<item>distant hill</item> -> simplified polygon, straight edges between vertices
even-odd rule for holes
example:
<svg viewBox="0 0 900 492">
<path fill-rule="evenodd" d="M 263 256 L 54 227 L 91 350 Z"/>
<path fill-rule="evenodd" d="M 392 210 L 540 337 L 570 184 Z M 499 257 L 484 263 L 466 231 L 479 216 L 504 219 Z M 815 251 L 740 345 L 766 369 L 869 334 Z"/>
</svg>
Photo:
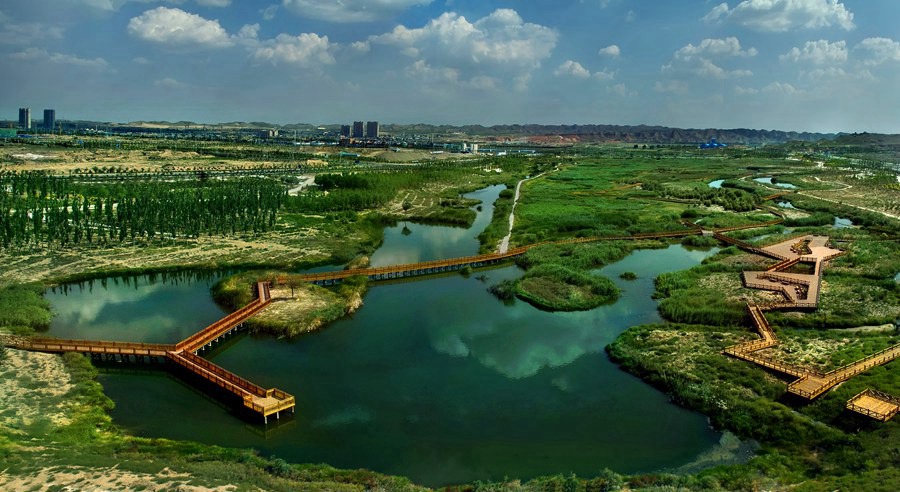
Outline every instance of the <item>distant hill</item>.
<svg viewBox="0 0 900 492">
<path fill-rule="evenodd" d="M 723 143 L 751 145 L 776 144 L 792 141 L 816 141 L 836 138 L 836 134 L 745 129 L 685 129 L 656 126 L 639 125 L 635 126 L 615 125 L 498 125 L 486 127 L 480 125 L 454 126 L 419 125 L 383 125 L 382 130 L 388 133 L 432 133 L 439 134 L 460 133 L 473 136 L 496 137 L 525 137 L 532 142 L 550 141 L 541 137 L 556 136 L 563 142 L 598 143 L 611 142 L 664 144 L 708 142 L 712 137 Z"/>
<path fill-rule="evenodd" d="M 552 125 L 524 124 L 487 126 L 477 125 L 381 124 L 381 132 L 390 135 L 411 134 L 463 138 L 481 138 L 494 141 L 517 140 L 538 144 L 609 143 L 692 144 L 710 141 L 713 137 L 723 143 L 734 145 L 752 145 L 779 144 L 792 141 L 809 142 L 837 139 L 851 145 L 870 144 L 892 145 L 900 142 L 900 135 L 814 133 L 740 128 L 734 129 L 687 129 L 645 125 Z M 117 127 L 159 129 L 194 129 L 221 130 L 274 128 L 286 131 L 313 131 L 317 128 L 324 128 L 330 131 L 338 131 L 341 124 L 315 125 L 307 123 L 273 124 L 262 122 L 234 122 L 207 124 L 188 121 L 169 122 L 165 121 L 136 121 L 127 123 L 94 123 L 98 127 Z M 90 126 L 93 122 L 79 122 L 80 126 Z"/>
</svg>

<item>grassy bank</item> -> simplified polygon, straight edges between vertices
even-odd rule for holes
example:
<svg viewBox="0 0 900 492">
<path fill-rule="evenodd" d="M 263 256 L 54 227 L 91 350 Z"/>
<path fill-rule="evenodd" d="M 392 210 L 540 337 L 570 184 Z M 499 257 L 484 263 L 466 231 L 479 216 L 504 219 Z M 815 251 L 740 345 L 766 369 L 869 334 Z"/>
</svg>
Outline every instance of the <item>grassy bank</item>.
<svg viewBox="0 0 900 492">
<path fill-rule="evenodd" d="M 9 286 L 0 289 L 0 327 L 11 333 L 22 335 L 27 335 L 38 331 L 45 330 L 49 327 L 52 316 L 49 309 L 49 305 L 43 297 L 44 286 L 33 283 Z"/>
<path fill-rule="evenodd" d="M 250 303 L 255 297 L 252 287 L 258 281 L 271 281 L 271 294 L 274 300 L 266 309 L 247 321 L 248 327 L 254 331 L 290 337 L 316 330 L 328 323 L 358 309 L 362 304 L 362 297 L 369 286 L 366 277 L 354 277 L 347 279 L 333 289 L 327 289 L 301 280 L 298 275 L 287 274 L 271 271 L 253 271 L 236 274 L 222 279 L 212 287 L 213 298 L 220 304 L 233 309 L 238 309 Z"/>
</svg>

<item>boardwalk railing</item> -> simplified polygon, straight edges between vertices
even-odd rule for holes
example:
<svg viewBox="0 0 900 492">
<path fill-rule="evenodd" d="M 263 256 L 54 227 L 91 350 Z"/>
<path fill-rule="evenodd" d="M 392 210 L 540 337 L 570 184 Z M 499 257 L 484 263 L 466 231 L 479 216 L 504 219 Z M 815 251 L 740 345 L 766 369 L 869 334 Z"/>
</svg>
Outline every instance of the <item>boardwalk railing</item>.
<svg viewBox="0 0 900 492">
<path fill-rule="evenodd" d="M 176 344 L 175 349 L 179 351 L 195 352 L 209 343 L 238 326 L 263 309 L 271 300 L 268 283 L 262 282 L 258 282 L 257 287 L 258 297 L 248 305 L 226 316 L 184 340 Z"/>
<path fill-rule="evenodd" d="M 24 350 L 46 352 L 72 352 L 90 354 L 124 355 L 143 356 L 166 356 L 166 353 L 175 347 L 170 344 L 157 344 L 126 342 L 78 340 L 71 339 L 37 338 L 17 337 L 7 345 L 11 347 Z"/>
</svg>

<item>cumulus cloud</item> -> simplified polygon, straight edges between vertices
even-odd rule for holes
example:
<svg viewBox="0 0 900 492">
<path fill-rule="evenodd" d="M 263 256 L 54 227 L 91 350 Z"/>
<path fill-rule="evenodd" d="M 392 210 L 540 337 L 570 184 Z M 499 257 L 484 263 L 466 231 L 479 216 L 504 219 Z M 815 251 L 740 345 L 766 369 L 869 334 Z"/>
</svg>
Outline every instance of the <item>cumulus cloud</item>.
<svg viewBox="0 0 900 492">
<path fill-rule="evenodd" d="M 752 76 L 752 71 L 741 69 L 729 70 L 714 62 L 713 58 L 753 57 L 757 55 L 757 50 L 753 48 L 743 49 L 735 36 L 721 39 L 709 38 L 703 40 L 697 45 L 689 44 L 676 51 L 673 55 L 673 61 L 663 66 L 661 71 L 683 76 L 688 75 L 720 79 Z"/>
<path fill-rule="evenodd" d="M 198 4 L 203 6 L 218 7 L 227 7 L 231 4 L 231 0 L 196 0 Z"/>
<path fill-rule="evenodd" d="M 9 55 L 9 57 L 15 60 L 26 61 L 37 61 L 68 65 L 99 70 L 106 70 L 109 64 L 102 58 L 87 59 L 78 57 L 74 55 L 55 53 L 51 53 L 43 49 L 35 48 L 28 48 L 23 51 L 15 53 Z"/>
<path fill-rule="evenodd" d="M 208 20 L 198 15 L 189 13 L 176 8 L 158 7 L 131 19 L 128 25 L 129 34 L 143 40 L 172 47 L 192 46 L 218 48 L 232 46 L 233 42 L 225 30 L 217 20 Z"/>
<path fill-rule="evenodd" d="M 735 36 L 721 39 L 708 38 L 701 41 L 698 45 L 688 44 L 675 52 L 675 57 L 681 59 L 685 60 L 700 56 L 720 56 L 751 57 L 757 55 L 757 50 L 752 47 L 746 50 L 742 49 L 739 41 Z"/>
<path fill-rule="evenodd" d="M 392 16 L 399 12 L 415 6 L 429 5 L 434 0 L 346 0 L 334 1 L 312 0 L 282 0 L 285 8 L 298 15 L 305 17 L 339 23 L 368 22 Z"/>
<path fill-rule="evenodd" d="M 806 42 L 803 48 L 794 47 L 788 52 L 778 58 L 783 61 L 790 61 L 794 62 L 805 61 L 817 64 L 821 64 L 842 63 L 848 60 L 848 52 L 846 44 L 844 40 L 831 43 L 826 40 L 820 40 Z"/>
<path fill-rule="evenodd" d="M 618 45 L 613 44 L 606 47 L 600 49 L 598 53 L 599 55 L 612 58 L 618 58 L 620 55 L 620 49 Z"/>
<path fill-rule="evenodd" d="M 731 9 L 726 2 L 719 4 L 703 17 L 705 22 L 728 21 L 759 31 L 783 32 L 798 28 L 805 28 L 809 29 L 836 26 L 846 30 L 854 29 L 853 14 L 839 0 L 744 0 Z"/>
<path fill-rule="evenodd" d="M 329 41 L 327 36 L 320 36 L 314 33 L 304 33 L 297 36 L 281 34 L 274 39 L 260 42 L 253 54 L 255 59 L 269 62 L 276 65 L 281 63 L 295 65 L 303 67 L 316 67 L 325 64 L 334 64 L 335 60 L 331 52 L 335 48 Z"/>
<path fill-rule="evenodd" d="M 591 77 L 591 73 L 579 63 L 572 60 L 567 60 L 558 67 L 553 73 L 557 76 L 569 76 L 584 79 Z"/>
<path fill-rule="evenodd" d="M 864 63 L 868 65 L 876 65 L 891 61 L 900 61 L 900 42 L 894 40 L 889 38 L 877 37 L 867 38 L 862 41 L 856 46 L 856 50 L 862 51 L 865 57 Z"/>
<path fill-rule="evenodd" d="M 525 22 L 513 9 L 498 9 L 488 16 L 473 22 L 455 13 L 445 13 L 420 28 L 411 28 L 401 25 L 386 34 L 369 37 L 368 44 L 394 47 L 403 54 L 423 63 L 432 70 L 450 69 L 456 74 L 457 80 L 471 82 L 473 78 L 483 76 L 508 78 L 515 81 L 518 87 L 523 87 L 530 77 L 530 72 L 540 66 L 542 61 L 549 57 L 556 44 L 558 36 L 555 31 L 544 26 Z"/>
</svg>

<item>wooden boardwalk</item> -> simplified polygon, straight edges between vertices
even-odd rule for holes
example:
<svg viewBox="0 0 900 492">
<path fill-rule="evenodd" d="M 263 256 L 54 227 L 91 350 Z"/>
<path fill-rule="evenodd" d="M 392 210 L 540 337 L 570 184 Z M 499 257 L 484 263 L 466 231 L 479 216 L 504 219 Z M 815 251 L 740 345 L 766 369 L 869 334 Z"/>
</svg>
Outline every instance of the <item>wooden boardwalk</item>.
<svg viewBox="0 0 900 492">
<path fill-rule="evenodd" d="M 257 287 L 257 298 L 245 307 L 228 315 L 177 344 L 155 344 L 107 341 L 69 340 L 47 338 L 7 337 L 3 344 L 18 349 L 53 353 L 76 352 L 105 358 L 109 360 L 140 360 L 151 358 L 170 361 L 240 399 L 245 408 L 262 416 L 266 424 L 270 415 L 280 416 L 280 412 L 288 410 L 295 411 L 295 397 L 275 388 L 269 389 L 263 388 L 199 356 L 195 353 L 214 341 L 240 327 L 245 321 L 259 312 L 271 302 L 268 283 L 258 282 Z"/>
<path fill-rule="evenodd" d="M 504 262 L 526 253 L 529 249 L 539 246 L 552 244 L 556 245 L 577 244 L 605 241 L 627 241 L 675 238 L 702 234 L 703 230 L 694 227 L 681 230 L 613 236 L 599 236 L 542 242 L 510 249 L 503 253 L 494 253 L 407 264 L 378 267 L 343 270 L 298 275 L 294 277 L 304 281 L 322 285 L 331 285 L 353 276 L 363 276 L 371 280 L 386 280 L 456 271 L 468 266 L 474 268 Z M 279 277 L 278 281 L 283 282 L 287 277 Z"/>
<path fill-rule="evenodd" d="M 764 311 L 776 309 L 816 309 L 819 303 L 822 277 L 825 263 L 844 252 L 827 247 L 827 237 L 806 235 L 761 248 L 744 244 L 736 240 L 728 241 L 746 250 L 782 260 L 763 271 L 745 271 L 742 275 L 745 287 L 779 292 L 785 298 L 784 302 L 761 305 L 749 304 L 748 309 L 760 338 L 729 347 L 724 350 L 725 354 L 751 362 L 771 370 L 798 378 L 786 387 L 789 393 L 811 400 L 819 396 L 835 386 L 871 368 L 888 363 L 900 357 L 900 343 L 850 364 L 825 373 L 773 360 L 756 354 L 760 350 L 773 347 L 779 343 L 775 334 L 764 315 Z M 877 403 L 870 394 L 863 396 L 858 395 L 846 405 L 849 409 L 886 421 L 897 413 L 895 408 L 892 414 L 889 406 L 900 400 L 881 399 L 888 403 Z M 801 263 L 814 263 L 813 274 L 788 273 L 781 271 Z"/>
</svg>

